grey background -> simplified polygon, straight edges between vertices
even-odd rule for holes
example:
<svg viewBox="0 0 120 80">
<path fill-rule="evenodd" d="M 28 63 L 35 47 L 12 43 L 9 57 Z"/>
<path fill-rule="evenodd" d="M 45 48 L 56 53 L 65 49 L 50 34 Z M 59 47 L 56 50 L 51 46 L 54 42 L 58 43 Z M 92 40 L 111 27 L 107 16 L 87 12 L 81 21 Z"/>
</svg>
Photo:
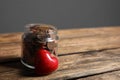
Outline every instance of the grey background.
<svg viewBox="0 0 120 80">
<path fill-rule="evenodd" d="M 57 26 L 58 29 L 73 28 L 79 28 L 90 27 L 109 26 L 113 26 L 120 25 L 120 0 L 0 0 L 0 33 L 17 32 L 25 31 L 24 30 L 24 26 L 25 24 L 34 23 L 42 23 L 51 24 Z"/>
</svg>

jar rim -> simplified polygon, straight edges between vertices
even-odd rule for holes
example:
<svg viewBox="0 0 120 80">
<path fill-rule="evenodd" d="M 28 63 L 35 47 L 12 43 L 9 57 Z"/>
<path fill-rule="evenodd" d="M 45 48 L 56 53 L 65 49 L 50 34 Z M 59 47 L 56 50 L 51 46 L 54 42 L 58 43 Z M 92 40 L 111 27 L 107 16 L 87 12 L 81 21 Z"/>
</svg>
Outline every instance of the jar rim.
<svg viewBox="0 0 120 80">
<path fill-rule="evenodd" d="M 25 28 L 29 29 L 29 28 L 34 26 L 45 27 L 51 27 L 49 28 L 57 31 L 57 28 L 53 25 L 48 24 L 36 23 L 29 23 L 31 24 L 27 24 L 26 23 Z"/>
</svg>

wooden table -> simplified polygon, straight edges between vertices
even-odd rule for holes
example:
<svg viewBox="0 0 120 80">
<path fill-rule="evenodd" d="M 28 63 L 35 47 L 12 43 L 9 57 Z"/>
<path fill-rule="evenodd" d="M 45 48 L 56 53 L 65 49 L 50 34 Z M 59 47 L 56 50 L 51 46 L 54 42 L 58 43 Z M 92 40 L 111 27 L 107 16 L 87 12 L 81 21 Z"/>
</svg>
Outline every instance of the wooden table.
<svg viewBox="0 0 120 80">
<path fill-rule="evenodd" d="M 21 50 L 21 37 L 22 33 L 12 33 L 0 34 L 0 80 L 50 80 L 64 80 L 68 79 L 73 80 L 79 79 L 80 80 L 120 80 L 120 26 L 113 26 L 115 27 L 110 26 L 112 27 L 93 28 L 73 29 L 59 30 L 58 34 L 60 38 L 58 45 L 59 45 L 58 49 L 59 65 L 59 69 L 55 72 L 49 75 L 45 76 L 35 76 L 30 70 L 26 71 L 24 71 L 23 66 L 20 62 Z"/>
</svg>

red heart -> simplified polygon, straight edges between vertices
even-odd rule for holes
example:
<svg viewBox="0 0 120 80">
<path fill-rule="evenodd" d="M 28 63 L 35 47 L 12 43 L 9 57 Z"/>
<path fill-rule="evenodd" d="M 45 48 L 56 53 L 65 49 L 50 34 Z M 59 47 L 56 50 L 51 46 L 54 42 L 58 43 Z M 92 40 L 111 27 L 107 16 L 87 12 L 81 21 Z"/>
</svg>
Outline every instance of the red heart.
<svg viewBox="0 0 120 80">
<path fill-rule="evenodd" d="M 50 52 L 43 48 L 40 48 L 37 53 L 36 55 L 35 62 L 35 70 L 36 74 L 40 75 L 44 75 L 49 74 L 56 70 L 58 67 L 58 59 L 56 57 L 52 56 L 51 56 Z"/>
</svg>

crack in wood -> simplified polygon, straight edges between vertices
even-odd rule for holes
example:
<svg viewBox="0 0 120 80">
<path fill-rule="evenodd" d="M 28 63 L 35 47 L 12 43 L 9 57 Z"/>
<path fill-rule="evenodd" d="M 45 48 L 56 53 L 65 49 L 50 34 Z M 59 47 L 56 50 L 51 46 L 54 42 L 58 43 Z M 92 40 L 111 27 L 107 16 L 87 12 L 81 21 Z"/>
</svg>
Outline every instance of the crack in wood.
<svg viewBox="0 0 120 80">
<path fill-rule="evenodd" d="M 104 74 L 113 72 L 120 71 L 120 69 L 114 69 L 116 70 L 112 70 L 104 72 L 94 74 L 86 75 L 80 77 L 68 78 L 64 80 L 75 80 L 85 78 L 94 76 Z M 58 80 L 60 79 L 55 79 Z"/>
<path fill-rule="evenodd" d="M 97 50 L 88 51 L 82 52 L 76 52 L 63 54 L 58 54 L 59 58 L 61 56 L 73 55 L 82 53 L 82 54 L 86 55 L 86 54 L 90 55 L 95 53 L 96 52 L 100 52 L 109 50 L 118 49 L 120 48 L 120 47 L 115 47 L 113 48 L 108 48 Z"/>
</svg>

